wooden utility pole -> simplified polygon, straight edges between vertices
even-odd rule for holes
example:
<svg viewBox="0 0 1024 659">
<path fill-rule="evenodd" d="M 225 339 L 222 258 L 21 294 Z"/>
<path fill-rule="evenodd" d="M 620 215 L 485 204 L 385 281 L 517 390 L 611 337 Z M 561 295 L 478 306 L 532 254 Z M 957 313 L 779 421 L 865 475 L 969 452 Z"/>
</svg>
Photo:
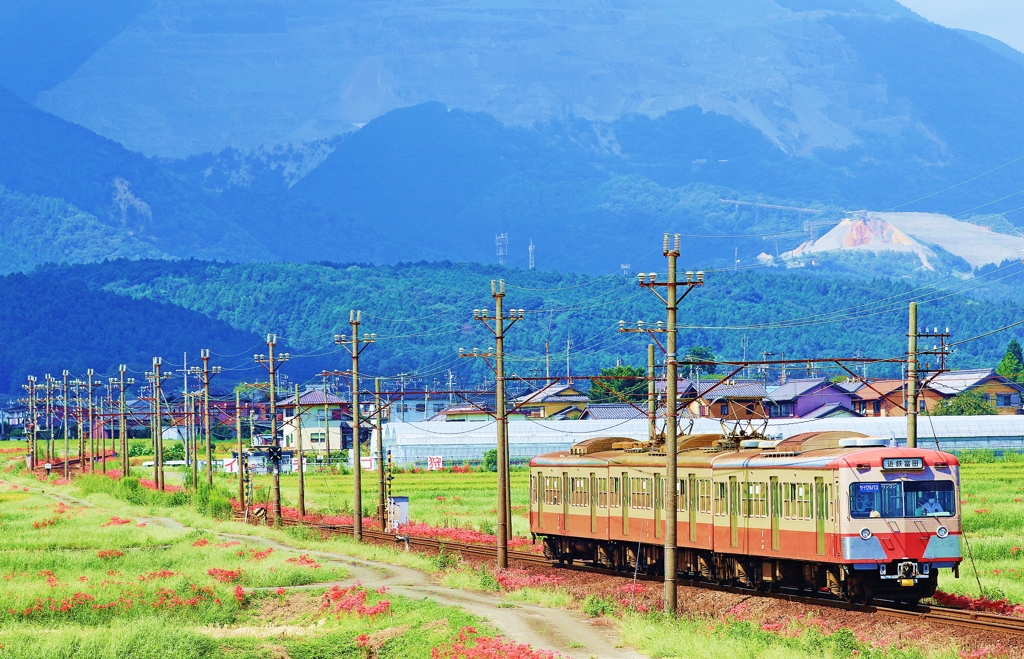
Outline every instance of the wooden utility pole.
<svg viewBox="0 0 1024 659">
<path fill-rule="evenodd" d="M 55 380 L 50 374 L 46 374 L 44 387 L 45 397 L 45 414 L 47 426 L 47 433 L 45 451 L 45 461 L 52 462 L 53 458 L 53 400 L 52 396 L 55 386 Z"/>
<path fill-rule="evenodd" d="M 130 473 L 129 447 L 126 417 L 126 386 L 134 385 L 134 379 L 126 378 L 127 364 L 119 364 L 119 371 L 120 380 L 119 387 L 119 436 L 121 448 L 122 468 L 122 477 L 128 477 Z"/>
<path fill-rule="evenodd" d="M 299 385 L 295 384 L 295 435 L 297 439 L 298 467 L 298 502 L 300 517 L 305 517 L 306 513 L 305 504 L 304 477 L 304 458 L 301 414 L 302 416 L 300 389 Z"/>
<path fill-rule="evenodd" d="M 206 455 L 206 480 L 209 487 L 213 486 L 213 455 L 211 429 L 210 391 L 210 383 L 213 376 L 221 373 L 221 367 L 209 367 L 210 352 L 208 348 L 201 350 L 202 368 L 194 367 L 190 369 L 191 373 L 199 377 L 203 387 L 203 420 Z"/>
<path fill-rule="evenodd" d="M 281 526 L 281 503 L 280 478 L 281 446 L 278 439 L 278 423 L 276 401 L 277 391 L 276 387 L 277 365 L 289 360 L 289 354 L 275 355 L 277 334 L 267 334 L 268 355 L 260 354 L 254 356 L 254 360 L 268 368 L 269 376 L 269 394 L 271 425 L 271 440 L 269 452 L 272 459 L 272 476 L 274 507 L 274 521 L 276 526 Z"/>
<path fill-rule="evenodd" d="M 243 443 L 241 417 L 242 413 L 240 398 L 240 390 L 236 387 L 235 396 L 235 425 L 237 444 L 237 457 L 239 504 L 244 510 L 246 505 L 242 469 L 242 463 Z"/>
<path fill-rule="evenodd" d="M 917 393 L 917 340 L 919 331 L 917 325 L 917 302 L 909 302 L 909 309 L 908 353 L 907 360 L 907 406 L 906 410 L 907 418 L 907 448 L 917 448 L 917 416 L 918 412 Z"/>
<path fill-rule="evenodd" d="M 353 505 L 353 536 L 356 541 L 361 541 L 362 537 L 361 459 L 360 444 L 361 415 L 359 405 L 359 357 L 369 344 L 374 343 L 376 335 L 364 333 L 361 339 L 358 335 L 361 319 L 361 311 L 353 310 L 350 313 L 351 340 L 347 340 L 345 335 L 335 335 L 335 343 L 344 346 L 352 356 L 352 417 L 354 492 Z"/>
<path fill-rule="evenodd" d="M 459 353 L 460 357 L 469 357 L 494 358 L 495 388 L 495 413 L 497 436 L 498 517 L 497 524 L 497 563 L 499 568 L 508 568 L 508 542 L 511 538 L 511 525 L 508 436 L 508 424 L 505 391 L 504 350 L 504 335 L 513 325 L 524 317 L 524 309 L 511 309 L 507 315 L 503 308 L 503 300 L 505 296 L 504 280 L 491 280 L 491 292 L 495 305 L 495 310 L 492 315 L 487 309 L 474 309 L 474 319 L 483 323 L 494 334 L 495 346 L 491 351 L 480 353 L 476 348 L 471 354 L 460 348 Z"/>
<path fill-rule="evenodd" d="M 381 378 L 375 378 L 375 427 L 378 458 L 377 465 L 378 487 L 378 518 L 379 530 L 383 532 L 387 527 L 387 505 L 385 485 L 385 461 L 383 449 L 383 435 L 382 424 L 383 410 L 381 396 Z"/>
</svg>

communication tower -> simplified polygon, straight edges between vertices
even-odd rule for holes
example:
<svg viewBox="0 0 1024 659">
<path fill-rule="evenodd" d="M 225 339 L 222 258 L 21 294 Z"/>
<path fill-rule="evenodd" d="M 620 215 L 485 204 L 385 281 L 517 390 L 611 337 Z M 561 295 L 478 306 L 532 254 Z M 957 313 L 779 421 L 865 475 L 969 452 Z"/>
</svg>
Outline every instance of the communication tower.
<svg viewBox="0 0 1024 659">
<path fill-rule="evenodd" d="M 504 265 L 504 259 L 507 255 L 508 238 L 506 233 L 499 234 L 496 234 L 495 242 L 498 259 L 500 265 Z"/>
</svg>

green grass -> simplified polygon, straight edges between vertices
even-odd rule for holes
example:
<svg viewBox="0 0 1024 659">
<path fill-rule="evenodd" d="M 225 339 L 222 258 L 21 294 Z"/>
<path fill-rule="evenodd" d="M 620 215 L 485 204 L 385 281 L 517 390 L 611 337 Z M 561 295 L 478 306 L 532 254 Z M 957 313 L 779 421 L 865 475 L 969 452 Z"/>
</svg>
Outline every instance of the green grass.
<svg viewBox="0 0 1024 659">
<path fill-rule="evenodd" d="M 965 559 L 961 567 L 961 577 L 957 581 L 946 571 L 941 572 L 939 588 L 945 591 L 975 596 L 979 594 L 978 577 L 985 595 L 994 599 L 1008 598 L 1013 603 L 1024 604 L 1024 477 L 1024 461 L 1015 454 L 998 459 L 983 455 L 977 456 L 964 456 L 966 463 L 961 466 L 961 476 L 963 528 L 967 542 L 961 546 Z M 974 559 L 973 564 L 968 555 L 968 543 Z"/>
</svg>

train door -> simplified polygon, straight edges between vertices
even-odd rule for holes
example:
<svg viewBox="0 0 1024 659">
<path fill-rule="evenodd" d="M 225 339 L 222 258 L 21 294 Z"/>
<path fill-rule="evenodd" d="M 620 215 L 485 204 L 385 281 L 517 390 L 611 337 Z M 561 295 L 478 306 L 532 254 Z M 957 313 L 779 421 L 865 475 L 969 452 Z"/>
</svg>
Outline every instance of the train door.
<svg viewBox="0 0 1024 659">
<path fill-rule="evenodd" d="M 738 479 L 734 476 L 729 476 L 729 495 L 728 506 L 730 530 L 730 547 L 739 547 L 739 526 L 740 492 Z"/>
<path fill-rule="evenodd" d="M 654 534 L 656 538 L 661 537 L 662 510 L 663 506 L 663 479 L 660 474 L 654 474 L 654 481 L 653 503 L 654 511 Z"/>
<path fill-rule="evenodd" d="M 816 553 L 820 555 L 825 555 L 825 523 L 827 516 L 828 504 L 825 492 L 824 481 L 822 477 L 815 477 L 815 509 L 816 543 Z"/>
<path fill-rule="evenodd" d="M 779 538 L 781 514 L 782 510 L 782 494 L 778 478 L 774 476 L 770 478 L 770 504 L 771 526 L 771 549 L 777 552 L 780 548 L 780 542 Z"/>
<path fill-rule="evenodd" d="M 622 532 L 624 536 L 629 537 L 629 513 L 631 501 L 630 490 L 631 492 L 629 473 L 623 472 L 622 477 Z"/>
<path fill-rule="evenodd" d="M 592 535 L 597 533 L 597 498 L 598 494 L 597 489 L 597 481 L 595 473 L 591 472 L 590 475 L 590 486 L 589 490 L 590 494 L 589 500 L 590 508 L 591 531 Z"/>
<path fill-rule="evenodd" d="M 538 471 L 536 475 L 536 501 L 537 523 L 538 528 L 543 529 L 544 525 L 543 520 L 544 505 L 547 494 L 547 484 L 544 477 L 543 472 Z"/>
<path fill-rule="evenodd" d="M 691 543 L 696 543 L 697 539 L 697 519 L 698 497 L 696 475 L 691 473 L 688 477 L 688 486 L 689 500 L 688 515 L 689 539 Z"/>
<path fill-rule="evenodd" d="M 562 475 L 561 491 L 562 495 L 561 499 L 562 507 L 560 514 L 561 519 L 559 525 L 564 532 L 568 533 L 569 529 L 569 525 L 570 509 L 569 511 L 571 493 L 570 484 L 570 478 L 567 472 L 563 472 Z"/>
</svg>

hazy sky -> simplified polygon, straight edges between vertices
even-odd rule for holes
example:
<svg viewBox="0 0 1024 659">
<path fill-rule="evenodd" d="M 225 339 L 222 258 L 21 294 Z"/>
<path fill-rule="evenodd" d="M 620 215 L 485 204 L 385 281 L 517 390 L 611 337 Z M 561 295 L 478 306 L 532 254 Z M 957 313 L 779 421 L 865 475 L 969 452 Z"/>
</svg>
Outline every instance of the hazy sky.
<svg viewBox="0 0 1024 659">
<path fill-rule="evenodd" d="M 931 21 L 948 27 L 961 28 L 983 33 L 998 39 L 1019 50 L 1024 51 L 1024 1 L 1020 0 L 898 0 L 905 6 Z"/>
</svg>

